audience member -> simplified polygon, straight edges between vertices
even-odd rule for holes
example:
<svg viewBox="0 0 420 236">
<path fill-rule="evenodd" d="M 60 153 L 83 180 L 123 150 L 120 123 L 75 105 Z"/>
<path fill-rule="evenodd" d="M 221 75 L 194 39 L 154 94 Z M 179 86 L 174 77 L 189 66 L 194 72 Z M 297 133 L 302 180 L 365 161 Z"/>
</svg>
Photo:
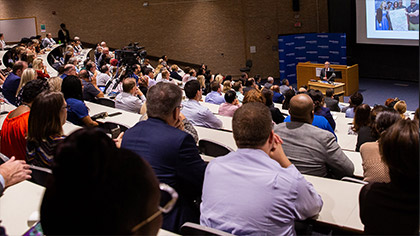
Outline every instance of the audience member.
<svg viewBox="0 0 420 236">
<path fill-rule="evenodd" d="M 198 83 L 199 81 L 201 88 L 202 86 L 202 91 L 204 95 L 206 91 L 206 89 L 205 76 L 203 75 L 198 75 L 197 77 Z"/>
<path fill-rule="evenodd" d="M 182 81 L 182 78 L 178 72 L 179 68 L 176 64 L 173 64 L 171 67 L 170 77 L 173 79 L 180 81 Z"/>
<path fill-rule="evenodd" d="M 379 148 L 383 162 L 389 167 L 390 183 L 370 183 L 362 187 L 359 197 L 360 216 L 361 220 L 364 225 L 364 233 L 372 235 L 383 235 L 387 234 L 396 235 L 418 235 L 419 231 L 419 126 L 417 122 L 408 120 L 400 120 L 386 131 L 381 137 L 379 141 Z"/>
<path fill-rule="evenodd" d="M 243 104 L 255 102 L 259 102 L 265 104 L 265 97 L 263 97 L 260 91 L 255 89 L 256 90 L 251 90 L 245 95 L 243 100 Z"/>
<path fill-rule="evenodd" d="M 51 47 L 56 44 L 56 43 L 52 37 L 52 34 L 51 33 L 47 33 L 45 38 L 43 39 L 42 44 L 42 45 L 44 48 Z"/>
<path fill-rule="evenodd" d="M 64 139 L 63 131 L 62 127 L 65 123 L 67 118 L 67 105 L 61 92 L 43 92 L 36 97 L 32 105 L 28 123 L 28 130 L 26 152 L 27 152 L 26 159 L 27 163 L 37 166 L 50 168 L 52 164 L 54 151 L 57 144 Z"/>
<path fill-rule="evenodd" d="M 297 95 L 298 94 L 307 93 L 308 89 L 307 91 L 307 87 L 308 86 L 304 85 L 302 86 L 298 89 Z"/>
<path fill-rule="evenodd" d="M 32 64 L 32 68 L 36 70 L 38 80 L 39 79 L 46 79 L 50 78 L 50 77 L 47 71 L 46 67 L 43 63 L 43 59 L 38 57 L 39 58 L 35 58 Z"/>
<path fill-rule="evenodd" d="M 31 80 L 22 88 L 21 105 L 9 113 L 6 117 L 4 121 L 0 132 L 1 148 L 1 152 L 5 155 L 9 157 L 15 156 L 17 160 L 26 160 L 26 139 L 28 131 L 28 120 L 32 103 L 38 94 L 49 89 L 47 82 L 42 80 Z"/>
<path fill-rule="evenodd" d="M 100 72 L 97 76 L 97 78 L 96 80 L 97 86 L 106 86 L 107 83 L 110 79 L 111 81 L 111 74 L 108 65 L 104 65 L 100 68 Z"/>
<path fill-rule="evenodd" d="M 264 88 L 270 89 L 273 85 L 274 81 L 274 78 L 270 76 L 270 77 L 267 78 L 267 82 L 264 84 Z"/>
<path fill-rule="evenodd" d="M 272 123 L 269 109 L 260 103 L 247 103 L 236 111 L 233 120 L 233 134 L 238 150 L 211 161 L 206 170 L 203 191 L 200 222 L 203 225 L 237 235 L 295 235 L 294 220 L 303 220 L 319 213 L 323 204 L 320 196 L 288 159 L 283 151 L 280 139 L 272 130 Z"/>
<path fill-rule="evenodd" d="M 371 117 L 371 110 L 369 105 L 365 104 L 361 104 L 361 105 L 357 107 L 355 111 L 355 115 L 353 121 L 353 127 L 351 128 L 356 134 L 357 132 L 357 140 L 355 152 L 359 152 L 360 150 L 361 145 L 367 142 L 372 142 L 377 140 L 372 136 L 372 130 L 371 126 L 372 122 Z"/>
<path fill-rule="evenodd" d="M 146 100 L 146 98 L 144 95 L 136 85 L 136 82 L 134 78 L 127 78 L 123 80 L 123 92 L 118 94 L 115 99 L 115 106 L 116 108 L 136 113 L 140 113 L 141 108 L 143 104 Z"/>
<path fill-rule="evenodd" d="M 317 90 L 310 90 L 309 89 L 308 94 L 311 98 L 313 100 L 314 106 L 314 115 L 322 116 L 327 119 L 333 131 L 334 129 L 335 131 L 336 124 L 333 117 L 332 116 L 329 109 L 325 107 L 324 106 L 324 96 L 321 91 Z"/>
<path fill-rule="evenodd" d="M 63 81 L 61 90 L 66 100 L 67 106 L 68 104 L 67 111 L 67 120 L 71 122 L 76 125 L 89 127 L 98 125 L 97 121 L 93 121 L 89 115 L 88 109 L 83 101 L 83 97 L 82 84 L 79 78 L 72 75 L 67 77 Z"/>
<path fill-rule="evenodd" d="M 17 90 L 19 86 L 21 78 L 23 72 L 28 66 L 27 62 L 23 61 L 18 61 L 13 65 L 13 69 L 12 72 L 10 72 L 5 81 L 2 88 L 2 93 L 9 103 L 10 103 L 16 106 L 17 105 L 16 100 L 16 96 Z"/>
<path fill-rule="evenodd" d="M 83 100 L 92 102 L 96 101 L 96 98 L 100 98 L 104 97 L 104 95 L 102 91 L 95 85 L 97 84 L 92 83 L 92 79 L 89 74 L 87 70 L 83 69 L 85 70 L 81 70 L 78 76 L 80 79 L 82 83 L 83 89 Z"/>
<path fill-rule="evenodd" d="M 48 79 L 48 83 L 50 88 L 50 91 L 61 92 L 62 81 L 64 81 L 59 77 L 52 77 Z"/>
<path fill-rule="evenodd" d="M 148 80 L 148 88 L 149 88 L 156 84 L 157 83 L 154 79 L 154 74 L 152 69 L 148 68 L 146 68 L 145 71 L 145 76 Z"/>
<path fill-rule="evenodd" d="M 283 140 L 283 148 L 286 155 L 296 166 L 302 174 L 306 174 L 324 177 L 331 177 L 340 179 L 345 176 L 352 176 L 354 169 L 353 164 L 343 152 L 340 147 L 335 141 L 335 137 L 331 133 L 311 125 L 314 118 L 313 105 L 312 99 L 307 94 L 300 94 L 295 96 L 291 99 L 289 112 L 292 121 L 287 123 L 282 123 L 276 126 L 274 130 Z"/>
<path fill-rule="evenodd" d="M 289 84 L 289 83 L 288 79 L 284 79 L 283 78 L 282 83 L 280 87 L 280 93 L 284 95 L 286 91 L 292 89 L 292 88 Z"/>
<path fill-rule="evenodd" d="M 290 102 L 291 98 L 295 96 L 295 91 L 292 89 L 287 90 L 284 94 L 283 94 L 285 98 L 283 102 L 282 109 L 284 110 L 288 110 L 290 106 Z"/>
<path fill-rule="evenodd" d="M 31 178 L 31 171 L 28 164 L 26 164 L 24 160 L 16 160 L 15 157 L 11 157 L 9 160 L 4 163 L 0 165 L 0 197 L 1 197 L 5 189 L 8 187 L 21 182 L 25 180 L 27 180 Z"/>
<path fill-rule="evenodd" d="M 237 81 L 237 83 L 236 81 L 232 87 L 236 93 L 236 94 L 238 101 L 242 103 L 243 101 L 244 96 L 243 93 L 242 83 L 241 81 Z"/>
<path fill-rule="evenodd" d="M 188 100 L 183 102 L 182 112 L 185 116 L 193 125 L 206 127 L 209 128 L 219 129 L 223 127 L 223 123 L 206 107 L 201 105 L 199 102 L 202 97 L 202 91 L 199 83 L 196 79 L 188 82 L 184 85 L 184 91 Z"/>
<path fill-rule="evenodd" d="M 360 152 L 362 161 L 364 180 L 370 182 L 389 182 L 390 180 L 388 168 L 381 158 L 380 153 L 379 146 L 378 142 L 367 142 L 360 146 Z M 398 113 L 394 110 L 390 108 L 379 113 L 376 118 L 373 128 L 372 134 L 375 139 L 379 139 L 386 130 L 396 122 L 401 119 Z"/>
<path fill-rule="evenodd" d="M 248 92 L 255 89 L 255 82 L 253 78 L 248 78 L 245 83 L 245 88 L 243 88 L 243 91 L 244 97 L 247 93 Z"/>
<path fill-rule="evenodd" d="M 37 79 L 37 74 L 35 70 L 31 68 L 26 68 L 23 72 L 20 80 L 19 85 L 16 92 L 16 102 L 18 105 L 19 101 L 18 96 L 21 92 L 22 87 L 28 83 L 29 81 Z"/>
<path fill-rule="evenodd" d="M 354 112 L 357 106 L 361 105 L 363 102 L 363 97 L 361 93 L 357 92 L 355 92 L 349 99 L 349 106 L 344 108 L 343 109 L 342 111 L 346 113 L 345 116 L 347 118 L 353 118 L 354 116 Z"/>
<path fill-rule="evenodd" d="M 68 64 L 64 66 L 64 70 L 62 76 L 61 74 L 60 78 L 64 79 L 69 76 L 71 75 L 73 76 L 77 76 L 76 66 L 75 68 L 75 66 L 71 64 Z"/>
<path fill-rule="evenodd" d="M 278 108 L 275 107 L 273 103 L 273 91 L 272 91 L 269 89 L 263 88 L 261 93 L 262 95 L 265 99 L 265 104 L 270 110 L 273 122 L 274 122 L 277 124 L 278 124 L 284 121 L 284 117 L 283 115 Z"/>
<path fill-rule="evenodd" d="M 224 98 L 226 102 L 219 105 L 218 113 L 219 115 L 233 117 L 234 112 L 241 106 L 237 98 L 236 99 L 236 94 L 234 91 L 230 90 L 225 93 Z"/>
<path fill-rule="evenodd" d="M 270 88 L 273 92 L 273 102 L 275 103 L 279 103 L 279 104 L 283 103 L 284 99 L 284 95 L 280 93 L 280 89 L 278 85 L 274 85 Z"/>
<path fill-rule="evenodd" d="M 419 108 L 417 108 L 414 115 L 414 120 L 418 122 L 419 120 Z"/>
<path fill-rule="evenodd" d="M 225 80 L 223 83 L 223 90 L 222 92 L 223 94 L 227 92 L 228 91 L 232 90 L 231 81 L 229 80 Z"/>
<path fill-rule="evenodd" d="M 1 50 L 5 50 L 6 44 L 4 40 L 4 34 L 2 33 L 0 33 L 0 48 Z"/>
<path fill-rule="evenodd" d="M 211 92 L 205 96 L 205 102 L 206 102 L 218 105 L 219 105 L 226 102 L 225 101 L 221 92 L 221 88 L 220 84 L 216 81 L 213 81 L 210 86 L 211 86 Z"/>
<path fill-rule="evenodd" d="M 57 148 L 52 168 L 53 176 L 46 189 L 41 208 L 41 217 L 43 232 L 48 235 L 57 235 L 61 234 L 70 235 L 80 234 L 91 235 L 128 235 L 133 234 L 156 235 L 161 225 L 162 219 L 158 210 L 160 195 L 159 184 L 149 164 L 137 155 L 127 149 L 118 149 L 112 140 L 104 133 L 96 129 L 82 129 L 75 132 L 65 139 Z M 70 228 L 68 222 L 72 222 Z M 140 224 L 144 225 L 137 229 Z"/>
<path fill-rule="evenodd" d="M 331 88 L 330 88 L 326 90 L 326 94 L 325 101 L 326 107 L 332 111 L 340 112 L 339 101 L 335 99 L 334 98 L 334 90 Z"/>
<path fill-rule="evenodd" d="M 396 103 L 395 104 L 393 108 L 399 113 L 402 119 L 406 119 L 409 118 L 405 116 L 406 110 L 407 112 L 407 105 L 405 101 L 403 100 L 401 100 Z"/>
<path fill-rule="evenodd" d="M 182 90 L 176 85 L 168 83 L 159 83 L 148 90 L 147 98 L 147 110 L 148 120 L 140 122 L 125 132 L 122 142 L 122 147 L 133 151 L 149 162 L 153 168 L 160 182 L 165 183 L 175 188 L 179 195 L 179 199 L 172 212 L 164 216 L 163 228 L 173 232 L 179 232 L 180 226 L 186 222 L 199 222 L 199 210 L 194 202 L 200 199 L 201 195 L 202 185 L 206 165 L 200 156 L 195 142 L 192 136 L 176 127 L 182 125 L 180 118 L 180 112 L 182 96 Z M 195 80 L 189 82 L 185 85 L 186 87 L 199 82 Z M 199 84 L 196 93 L 200 93 Z"/>
</svg>

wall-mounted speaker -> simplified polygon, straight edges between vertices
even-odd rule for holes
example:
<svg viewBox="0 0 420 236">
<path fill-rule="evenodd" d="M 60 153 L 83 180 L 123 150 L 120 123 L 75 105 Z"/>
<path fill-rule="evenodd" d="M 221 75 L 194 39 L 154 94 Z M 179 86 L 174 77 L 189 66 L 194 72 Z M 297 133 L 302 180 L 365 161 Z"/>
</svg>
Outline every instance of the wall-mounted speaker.
<svg viewBox="0 0 420 236">
<path fill-rule="evenodd" d="M 292 0 L 293 4 L 293 11 L 295 11 L 295 12 L 300 10 L 300 5 L 299 0 Z"/>
</svg>

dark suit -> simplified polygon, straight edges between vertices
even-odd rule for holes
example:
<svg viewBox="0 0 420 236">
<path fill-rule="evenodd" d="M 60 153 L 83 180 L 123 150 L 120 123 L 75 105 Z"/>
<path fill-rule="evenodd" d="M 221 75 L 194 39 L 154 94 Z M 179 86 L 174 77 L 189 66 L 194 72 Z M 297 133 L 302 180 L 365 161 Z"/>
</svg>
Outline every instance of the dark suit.
<svg viewBox="0 0 420 236">
<path fill-rule="evenodd" d="M 323 79 L 326 75 L 326 69 L 324 68 L 323 67 L 320 73 L 320 78 Z M 334 72 L 335 70 L 333 68 L 329 68 L 328 71 L 330 71 Z M 334 79 L 335 78 L 330 79 L 333 81 Z"/>
<path fill-rule="evenodd" d="M 340 109 L 338 105 L 339 102 L 335 99 L 329 97 L 325 97 L 325 101 L 326 107 L 330 109 L 330 111 L 335 111 L 340 112 Z"/>
<path fill-rule="evenodd" d="M 158 178 L 160 182 L 168 184 L 178 192 L 179 198 L 173 210 L 164 216 L 162 228 L 174 232 L 178 232 L 181 225 L 187 221 L 199 223 L 199 207 L 193 201 L 201 199 L 202 187 L 206 164 L 201 158 L 197 147 L 193 137 L 185 132 L 171 126 L 159 119 L 149 118 L 148 120 L 140 122 L 125 132 L 122 142 L 122 147 L 133 151 L 149 162 Z"/>
</svg>

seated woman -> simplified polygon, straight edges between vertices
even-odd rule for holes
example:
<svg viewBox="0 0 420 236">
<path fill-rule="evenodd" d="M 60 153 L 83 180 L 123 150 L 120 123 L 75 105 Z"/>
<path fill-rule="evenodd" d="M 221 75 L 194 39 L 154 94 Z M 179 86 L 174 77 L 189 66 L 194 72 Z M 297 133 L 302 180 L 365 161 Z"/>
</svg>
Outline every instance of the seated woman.
<svg viewBox="0 0 420 236">
<path fill-rule="evenodd" d="M 342 111 L 346 113 L 345 116 L 347 118 L 353 118 L 356 107 L 362 104 L 363 102 L 363 96 L 361 93 L 357 92 L 354 93 L 354 94 L 350 96 L 349 101 L 349 106 L 343 108 Z"/>
<path fill-rule="evenodd" d="M 405 101 L 403 100 L 401 100 L 396 103 L 395 102 L 394 109 L 398 112 L 399 112 L 400 115 L 402 119 L 406 119 L 409 118 L 405 116 L 405 114 L 407 110 L 407 105 Z"/>
<path fill-rule="evenodd" d="M 39 79 L 46 79 L 50 78 L 50 77 L 47 71 L 46 67 L 43 63 L 43 59 L 38 57 L 39 58 L 34 59 L 33 63 L 32 68 L 36 70 L 38 80 Z"/>
<path fill-rule="evenodd" d="M 295 91 L 292 89 L 290 89 L 286 91 L 283 95 L 284 95 L 284 99 L 282 107 L 283 110 L 288 110 L 290 106 L 290 101 L 293 96 L 295 96 Z"/>
<path fill-rule="evenodd" d="M 29 82 L 29 81 L 34 80 L 37 78 L 37 74 L 35 70 L 31 68 L 26 68 L 23 72 L 20 80 L 19 85 L 16 92 L 16 96 L 15 94 L 17 105 L 20 105 L 21 101 L 21 91 L 23 86 Z"/>
<path fill-rule="evenodd" d="M 160 197 L 159 183 L 150 165 L 135 153 L 125 149 L 118 149 L 112 140 L 104 133 L 97 129 L 80 129 L 69 136 L 58 145 L 52 168 L 53 176 L 46 188 L 40 211 L 43 231 L 47 235 L 73 235 L 77 234 L 92 235 L 156 235 L 162 223 L 161 211 L 158 210 Z"/>
<path fill-rule="evenodd" d="M 390 180 L 388 170 L 388 168 L 382 160 L 380 155 L 378 142 L 367 142 L 360 146 L 360 152 L 362 159 L 363 172 L 364 177 L 364 181 L 371 182 L 389 182 Z M 382 111 L 377 114 L 375 122 L 373 126 L 372 137 L 376 139 L 380 138 L 383 133 L 391 126 L 397 121 L 401 119 L 400 115 L 394 110 L 386 107 L 386 110 Z"/>
<path fill-rule="evenodd" d="M 324 96 L 321 91 L 317 90 L 309 90 L 307 93 L 311 98 L 313 100 L 314 106 L 314 114 L 316 115 L 325 117 L 328 121 L 332 129 L 335 130 L 336 124 L 330 112 L 330 109 L 325 107 L 324 106 Z"/>
<path fill-rule="evenodd" d="M 61 92 L 45 92 L 38 95 L 33 102 L 31 111 L 29 117 L 28 126 L 27 149 L 27 155 L 26 157 L 27 163 L 38 166 L 50 168 L 52 163 L 54 150 L 57 143 L 64 139 L 62 127 L 66 121 L 67 115 L 67 105 Z"/>
<path fill-rule="evenodd" d="M 363 104 L 358 107 L 357 107 L 355 111 L 355 115 L 353 121 L 353 126 L 351 130 L 358 134 L 357 135 L 356 152 L 360 152 L 360 146 L 365 143 L 367 142 L 371 142 L 376 141 L 376 139 L 372 137 L 371 120 L 371 111 L 370 106 L 366 104 Z"/>
<path fill-rule="evenodd" d="M 32 103 L 37 95 L 43 91 L 47 91 L 49 87 L 47 81 L 37 80 L 32 80 L 27 83 L 22 89 L 21 98 L 21 105 L 9 113 L 5 119 L 2 127 L 0 132 L 1 142 L 1 153 L 9 157 L 15 156 L 17 160 L 26 160 L 26 139 L 28 127 L 28 120 L 30 113 Z"/>
<path fill-rule="evenodd" d="M 278 108 L 275 107 L 273 103 L 273 91 L 269 89 L 265 88 L 263 88 L 262 91 L 262 95 L 265 99 L 265 105 L 269 108 L 271 113 L 272 119 L 276 124 L 282 123 L 283 122 L 285 118 Z"/>
<path fill-rule="evenodd" d="M 75 76 L 68 76 L 63 80 L 61 90 L 66 100 L 68 106 L 67 111 L 67 119 L 75 125 L 91 127 L 99 125 L 97 122 L 93 121 L 89 115 L 87 107 L 83 101 L 82 84 L 79 78 Z"/>
<path fill-rule="evenodd" d="M 419 126 L 418 122 L 401 119 L 383 133 L 379 141 L 379 148 L 383 162 L 389 167 L 390 183 L 373 183 L 363 186 L 360 192 L 359 198 L 360 216 L 361 220 L 364 225 L 364 233 L 371 235 L 419 235 Z"/>
</svg>

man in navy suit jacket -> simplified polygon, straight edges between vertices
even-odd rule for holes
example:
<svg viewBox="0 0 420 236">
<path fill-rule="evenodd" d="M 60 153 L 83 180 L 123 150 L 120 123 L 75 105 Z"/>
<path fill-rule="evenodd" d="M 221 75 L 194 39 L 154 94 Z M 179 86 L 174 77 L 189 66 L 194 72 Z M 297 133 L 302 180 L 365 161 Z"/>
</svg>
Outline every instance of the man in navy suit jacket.
<svg viewBox="0 0 420 236">
<path fill-rule="evenodd" d="M 133 151 L 149 162 L 156 174 L 160 182 L 168 184 L 178 192 L 179 198 L 173 210 L 164 216 L 162 228 L 174 232 L 179 232 L 180 226 L 187 221 L 199 223 L 199 205 L 198 200 L 201 200 L 202 186 L 206 164 L 201 158 L 195 142 L 191 135 L 181 130 L 182 122 L 180 119 L 180 114 L 182 95 L 181 89 L 176 85 L 169 83 L 160 83 L 150 88 L 147 94 L 147 110 L 148 120 L 140 122 L 125 132 L 122 142 L 122 147 Z"/>
</svg>

